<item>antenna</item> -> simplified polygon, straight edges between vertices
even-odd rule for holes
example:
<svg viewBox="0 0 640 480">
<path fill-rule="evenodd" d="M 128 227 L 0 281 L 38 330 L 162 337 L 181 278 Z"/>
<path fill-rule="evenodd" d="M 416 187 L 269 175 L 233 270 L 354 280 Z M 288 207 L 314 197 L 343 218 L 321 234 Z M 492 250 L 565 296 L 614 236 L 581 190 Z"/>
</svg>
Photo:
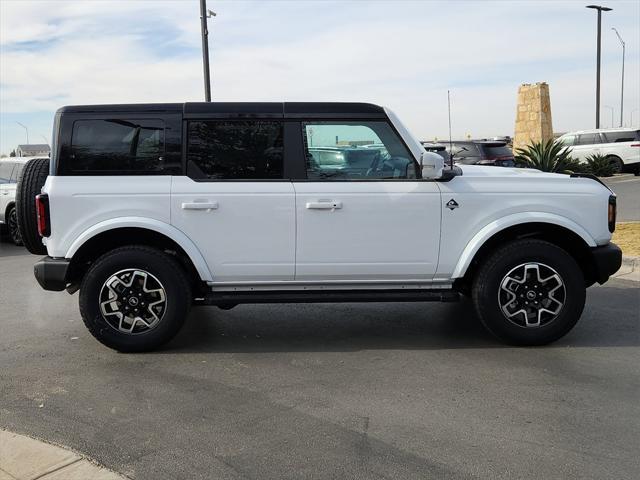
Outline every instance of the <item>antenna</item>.
<svg viewBox="0 0 640 480">
<path fill-rule="evenodd" d="M 447 93 L 448 101 L 448 114 L 449 130 L 449 134 L 450 152 L 449 150 L 450 158 L 450 169 L 454 170 L 453 169 L 453 162 L 454 164 L 453 157 L 452 139 L 451 118 L 451 113 L 450 96 L 450 92 L 448 89 Z"/>
</svg>

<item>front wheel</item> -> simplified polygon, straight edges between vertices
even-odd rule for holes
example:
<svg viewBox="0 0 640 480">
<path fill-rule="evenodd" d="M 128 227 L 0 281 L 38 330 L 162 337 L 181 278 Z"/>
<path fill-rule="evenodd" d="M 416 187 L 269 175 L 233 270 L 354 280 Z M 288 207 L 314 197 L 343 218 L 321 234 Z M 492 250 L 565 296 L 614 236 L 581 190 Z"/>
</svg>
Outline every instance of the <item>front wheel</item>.
<svg viewBox="0 0 640 480">
<path fill-rule="evenodd" d="M 84 323 L 94 337 L 106 346 L 122 352 L 137 352 L 154 350 L 175 336 L 183 325 L 191 304 L 191 288 L 185 272 L 176 260 L 164 252 L 144 246 L 127 246 L 110 251 L 94 262 L 82 280 L 79 299 L 80 310 Z"/>
<path fill-rule="evenodd" d="M 475 309 L 486 328 L 498 337 L 509 343 L 519 345 L 544 345 L 557 340 L 569 332 L 580 318 L 585 304 L 586 288 L 583 274 L 576 262 L 566 251 L 557 246 L 543 240 L 518 240 L 505 245 L 493 253 L 480 267 L 474 280 L 472 294 Z"/>
</svg>

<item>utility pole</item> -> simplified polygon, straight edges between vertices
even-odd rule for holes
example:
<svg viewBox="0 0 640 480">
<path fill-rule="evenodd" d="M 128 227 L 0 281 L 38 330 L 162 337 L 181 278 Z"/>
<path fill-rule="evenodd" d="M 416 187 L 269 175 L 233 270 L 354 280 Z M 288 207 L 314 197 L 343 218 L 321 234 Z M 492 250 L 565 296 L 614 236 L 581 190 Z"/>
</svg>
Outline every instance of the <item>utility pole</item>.
<svg viewBox="0 0 640 480">
<path fill-rule="evenodd" d="M 215 12 L 206 9 L 206 0 L 200 0 L 201 25 L 202 41 L 203 61 L 205 96 L 205 102 L 211 102 L 211 96 L 210 71 L 209 62 L 208 33 L 207 19 L 216 16 Z"/>
<path fill-rule="evenodd" d="M 600 128 L 600 80 L 601 58 L 601 15 L 602 11 L 611 11 L 612 9 L 608 7 L 601 6 L 595 5 L 590 5 L 585 8 L 589 8 L 597 10 L 597 61 L 596 84 L 596 128 Z"/>
<path fill-rule="evenodd" d="M 624 80 L 625 58 L 625 43 L 621 37 L 619 33 L 615 27 L 612 27 L 612 29 L 616 34 L 622 46 L 622 67 L 621 90 L 621 94 L 620 117 L 620 127 L 624 126 L 623 125 L 623 121 L 624 89 Z"/>
</svg>

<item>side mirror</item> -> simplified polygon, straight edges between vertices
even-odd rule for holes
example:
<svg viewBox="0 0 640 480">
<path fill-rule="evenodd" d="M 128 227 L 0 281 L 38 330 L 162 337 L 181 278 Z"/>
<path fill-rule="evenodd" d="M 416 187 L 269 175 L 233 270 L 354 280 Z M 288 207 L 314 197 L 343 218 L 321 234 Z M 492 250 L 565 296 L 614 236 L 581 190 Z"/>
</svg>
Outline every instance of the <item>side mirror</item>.
<svg viewBox="0 0 640 480">
<path fill-rule="evenodd" d="M 421 156 L 420 163 L 422 174 L 422 178 L 441 178 L 444 166 L 444 160 L 441 156 L 436 153 L 432 152 L 428 152 L 424 151 Z"/>
</svg>

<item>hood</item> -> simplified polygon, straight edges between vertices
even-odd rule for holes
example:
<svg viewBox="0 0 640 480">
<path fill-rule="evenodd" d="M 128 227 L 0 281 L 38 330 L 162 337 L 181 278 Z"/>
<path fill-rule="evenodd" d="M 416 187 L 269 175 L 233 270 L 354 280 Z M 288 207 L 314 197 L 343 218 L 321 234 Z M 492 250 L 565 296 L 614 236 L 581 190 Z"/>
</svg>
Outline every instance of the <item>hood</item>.
<svg viewBox="0 0 640 480">
<path fill-rule="evenodd" d="M 564 174 L 543 172 L 537 169 L 525 168 L 505 167 L 474 165 L 456 164 L 462 171 L 464 176 L 477 177 L 508 177 L 545 178 L 549 180 L 556 179 L 568 179 L 570 175 Z"/>
</svg>

